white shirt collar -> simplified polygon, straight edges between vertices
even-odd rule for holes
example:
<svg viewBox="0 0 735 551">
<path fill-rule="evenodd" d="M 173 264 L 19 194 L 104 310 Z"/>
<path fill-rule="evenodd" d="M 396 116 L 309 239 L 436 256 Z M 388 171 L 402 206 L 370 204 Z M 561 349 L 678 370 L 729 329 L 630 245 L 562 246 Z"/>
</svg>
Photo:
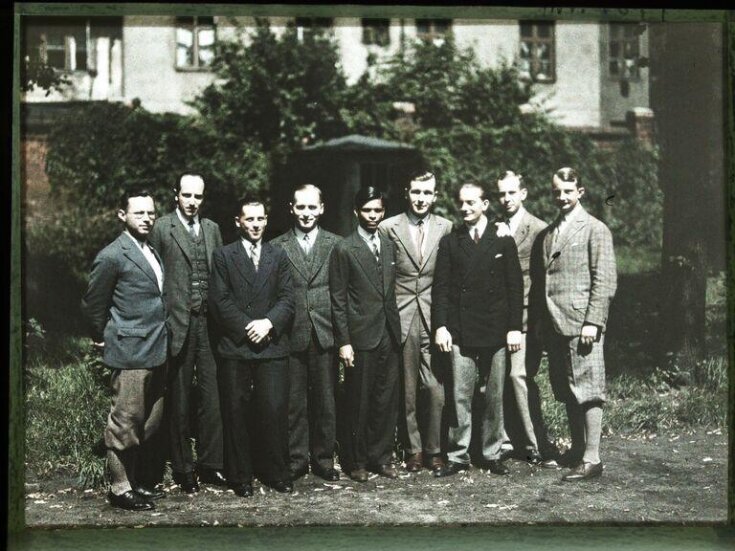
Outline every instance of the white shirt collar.
<svg viewBox="0 0 735 551">
<path fill-rule="evenodd" d="M 139 249 L 144 250 L 146 249 L 147 244 L 145 240 L 142 241 L 138 239 L 131 234 L 128 229 L 126 229 L 122 232 L 125 234 L 137 245 Z"/>
<path fill-rule="evenodd" d="M 246 237 L 241 237 L 241 242 L 247 253 L 249 257 L 250 256 L 253 245 L 255 246 L 255 250 L 259 253 L 261 248 L 262 242 L 262 238 L 256 242 L 252 242 L 245 238 Z"/>
<path fill-rule="evenodd" d="M 380 242 L 377 231 L 372 234 L 368 232 L 358 225 L 358 233 L 363 240 L 370 245 L 374 242 L 377 244 L 378 249 L 380 249 Z M 373 236 L 376 238 L 373 240 Z"/>
<path fill-rule="evenodd" d="M 181 211 L 179 207 L 176 207 L 175 211 L 179 219 L 182 223 L 187 230 L 189 226 L 189 220 L 184 215 Z M 194 224 L 196 228 L 200 223 L 199 219 L 199 215 L 198 214 L 193 218 Z"/>
<path fill-rule="evenodd" d="M 517 230 L 526 211 L 522 204 L 517 211 L 509 218 L 508 222 L 512 236 L 515 234 Z"/>
<path fill-rule="evenodd" d="M 482 215 L 475 225 L 465 224 L 471 237 L 475 237 L 474 236 L 475 229 L 477 229 L 480 237 L 482 237 L 487 226 L 488 222 L 486 215 Z"/>
<path fill-rule="evenodd" d="M 418 225 L 419 220 L 423 220 L 425 226 L 428 225 L 431 216 L 431 212 L 422 218 L 417 217 L 412 211 L 408 210 L 406 213 L 410 224 L 414 226 Z"/>
<path fill-rule="evenodd" d="M 565 224 L 572 221 L 577 218 L 583 209 L 581 203 L 578 201 L 574 208 L 570 211 L 566 213 L 561 213 L 559 219 L 560 222 L 564 222 Z"/>
<path fill-rule="evenodd" d="M 294 232 L 296 237 L 298 241 L 303 241 L 304 236 L 308 235 L 310 243 L 313 244 L 316 240 L 319 231 L 319 227 L 317 226 L 307 234 L 300 229 L 294 225 Z"/>
</svg>

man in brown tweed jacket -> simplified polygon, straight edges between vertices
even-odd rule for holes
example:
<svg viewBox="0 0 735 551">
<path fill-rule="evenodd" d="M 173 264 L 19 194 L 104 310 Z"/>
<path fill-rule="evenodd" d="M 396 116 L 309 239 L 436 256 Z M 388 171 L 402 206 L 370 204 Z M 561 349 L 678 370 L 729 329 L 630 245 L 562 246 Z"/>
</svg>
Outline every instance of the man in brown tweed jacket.
<svg viewBox="0 0 735 551">
<path fill-rule="evenodd" d="M 599 477 L 604 469 L 599 454 L 602 420 L 602 407 L 605 400 L 605 370 L 603 353 L 604 335 L 610 303 L 616 290 L 616 267 L 611 233 L 604 223 L 587 213 L 580 202 L 585 190 L 575 169 L 565 167 L 555 172 L 552 182 L 552 193 L 560 213 L 555 222 L 541 232 L 534 245 L 532 273 L 532 316 L 540 315 L 548 354 L 551 383 L 556 399 L 565 403 L 571 431 L 572 447 L 559 461 L 572 469 L 562 477 L 564 481 L 578 481 Z"/>
</svg>

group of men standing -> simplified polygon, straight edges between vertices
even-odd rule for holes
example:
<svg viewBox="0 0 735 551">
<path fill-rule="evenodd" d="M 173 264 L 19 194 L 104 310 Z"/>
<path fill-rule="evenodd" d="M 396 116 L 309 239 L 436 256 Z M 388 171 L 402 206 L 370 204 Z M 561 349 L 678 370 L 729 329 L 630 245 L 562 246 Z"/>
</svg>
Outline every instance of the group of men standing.
<svg viewBox="0 0 735 551">
<path fill-rule="evenodd" d="M 608 307 L 617 286 L 611 232 L 580 205 L 585 191 L 575 170 L 565 167 L 554 174 L 551 187 L 560 215 L 549 227 L 523 208 L 527 193 L 521 176 L 508 171 L 488 189 L 477 181 L 462 185 L 457 197 L 463 224 L 457 226 L 430 211 L 437 198 L 436 180 L 432 173 L 414 174 L 406 184 L 407 211 L 385 220 L 385 196 L 375 187 L 360 188 L 353 201 L 358 228 L 344 239 L 318 226 L 325 207 L 319 187 L 307 184 L 295 189 L 290 207 L 294 227 L 268 243 L 263 241 L 268 214 L 258 199 L 241 199 L 235 219 L 240 238 L 224 247 L 218 225 L 199 216 L 205 185 L 200 174 L 183 174 L 175 186 L 176 209 L 155 222 L 154 200 L 144 190 L 126 194 L 117 213 L 126 230 L 96 257 L 83 306 L 106 365 L 112 369 L 112 405 L 105 433 L 113 506 L 136 510 L 152 509 L 163 493 L 142 467 L 151 463 L 159 426 L 164 424 L 174 481 L 187 493 L 196 493 L 200 482 L 227 485 L 240 497 L 251 496 L 254 475 L 276 491 L 291 492 L 294 481 L 310 471 L 328 481 L 339 480 L 333 457 L 339 439 L 341 470 L 358 483 L 368 481 L 369 471 L 393 479 L 399 475 L 392 461 L 395 431 L 398 426 L 407 472 L 430 469 L 437 478 L 455 474 L 475 463 L 500 476 L 509 472 L 504 460 L 512 454 L 539 467 L 571 467 L 562 480 L 585 480 L 602 474 L 599 448 L 605 380 L 602 350 Z M 551 384 L 556 398 L 566 404 L 572 438 L 571 450 L 559 457 L 545 432 L 536 381 L 543 348 L 548 352 Z M 503 214 L 495 221 L 487 217 L 491 196 L 498 201 Z M 340 371 L 344 374 L 344 407 L 339 409 L 336 396 Z M 503 405 L 507 377 L 513 405 Z M 480 450 L 470 455 L 474 431 Z M 191 449 L 191 436 L 196 436 L 196 463 Z M 199 395 L 191 394 L 195 377 Z"/>
</svg>

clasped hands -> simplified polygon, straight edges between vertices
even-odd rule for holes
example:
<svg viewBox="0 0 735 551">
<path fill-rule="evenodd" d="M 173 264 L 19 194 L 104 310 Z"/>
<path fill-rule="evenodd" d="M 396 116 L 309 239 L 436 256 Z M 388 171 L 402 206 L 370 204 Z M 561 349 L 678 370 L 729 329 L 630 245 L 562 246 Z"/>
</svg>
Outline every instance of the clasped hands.
<svg viewBox="0 0 735 551">
<path fill-rule="evenodd" d="M 265 342 L 269 339 L 269 334 L 273 326 L 272 322 L 269 319 L 265 318 L 264 319 L 254 320 L 249 323 L 246 327 L 246 336 L 253 344 L 258 344 Z"/>
</svg>

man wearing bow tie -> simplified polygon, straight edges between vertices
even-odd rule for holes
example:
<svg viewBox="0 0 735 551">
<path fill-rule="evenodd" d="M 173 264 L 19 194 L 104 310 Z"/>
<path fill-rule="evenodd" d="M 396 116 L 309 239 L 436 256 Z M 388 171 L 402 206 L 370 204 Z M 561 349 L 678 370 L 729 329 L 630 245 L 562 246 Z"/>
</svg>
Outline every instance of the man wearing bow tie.
<svg viewBox="0 0 735 551">
<path fill-rule="evenodd" d="M 403 363 L 403 410 L 399 427 L 402 436 L 407 472 L 418 472 L 425 465 L 436 472 L 445 466 L 441 453 L 441 425 L 445 398 L 442 378 L 438 372 L 438 362 L 431 363 L 431 292 L 439 240 L 451 231 L 452 225 L 449 220 L 431 213 L 431 208 L 436 200 L 436 179 L 432 173 L 428 172 L 414 176 L 406 189 L 408 211 L 381 222 L 379 231 L 396 245 L 396 296 L 401 322 L 401 336 Z"/>
<path fill-rule="evenodd" d="M 481 435 L 483 460 L 492 473 L 505 476 L 509 471 L 503 460 L 503 447 L 508 441 L 503 419 L 503 394 L 507 354 L 517 353 L 521 346 L 523 306 L 523 280 L 515 242 L 510 236 L 497 237 L 495 227 L 490 227 L 485 213 L 490 205 L 482 184 L 472 182 L 461 186 L 458 196 L 458 204 L 464 223 L 442 239 L 439 245 L 432 296 L 432 319 L 436 345 L 441 352 L 449 353 L 452 377 L 452 394 L 455 416 L 450 424 L 448 438 L 448 465 L 435 473 L 435 477 L 453 475 L 470 467 L 469 450 L 472 432 L 472 401 L 478 381 L 486 387 L 481 415 L 482 423 Z"/>
<path fill-rule="evenodd" d="M 339 473 L 334 467 L 336 420 L 335 392 L 336 370 L 331 304 L 329 293 L 329 262 L 334 246 L 342 238 L 319 227 L 319 220 L 324 211 L 321 190 L 313 185 L 306 184 L 295 189 L 290 207 L 295 227 L 270 242 L 285 250 L 290 262 L 294 289 L 295 309 L 293 327 L 289 336 L 290 353 L 289 364 L 290 387 L 289 406 L 289 445 L 291 477 L 295 480 L 308 473 L 310 464 L 313 473 L 328 481 L 339 480 Z"/>
<path fill-rule="evenodd" d="M 111 486 L 108 497 L 114 507 L 137 511 L 154 509 L 153 501 L 165 495 L 151 485 L 144 470 L 149 467 L 163 412 L 168 338 L 164 297 L 164 273 L 160 257 L 146 242 L 156 217 L 154 200 L 147 191 L 134 190 L 123 196 L 117 216 L 125 225 L 122 234 L 98 254 L 94 261 L 87 291 L 82 302 L 82 310 L 90 326 L 94 343 L 103 350 L 103 362 L 111 371 L 112 404 L 104 435 Z"/>
<path fill-rule="evenodd" d="M 534 465 L 543 465 L 544 459 L 549 459 L 554 455 L 553 446 L 549 443 L 541 413 L 539 390 L 534 378 L 537 374 L 541 359 L 541 346 L 533 330 L 529 331 L 529 326 L 536 321 L 528 319 L 528 300 L 531 283 L 529 274 L 532 245 L 540 232 L 548 225 L 526 210 L 523 203 L 527 197 L 527 191 L 522 176 L 511 171 L 506 171 L 496 182 L 496 196 L 502 212 L 501 219 L 496 224 L 498 236 L 512 236 L 516 244 L 523 277 L 524 298 L 523 305 L 523 330 L 520 349 L 510 355 L 509 381 L 513 392 L 512 409 L 506 420 L 506 428 L 513 437 L 516 432 L 521 444 L 518 448 L 519 455 Z"/>
<path fill-rule="evenodd" d="M 549 356 L 550 377 L 554 394 L 557 400 L 565 403 L 571 432 L 572 448 L 560 459 L 560 463 L 572 469 L 561 478 L 570 482 L 590 479 L 602 475 L 603 467 L 599 452 L 602 424 L 602 407 L 605 400 L 605 370 L 603 353 L 604 335 L 610 303 L 616 290 L 616 267 L 611 233 L 604 223 L 587 213 L 580 201 L 586 191 L 575 169 L 565 167 L 555 173 L 552 180 L 552 193 L 559 211 L 557 220 L 544 230 L 534 244 L 531 273 L 532 282 L 531 299 L 532 316 L 541 316 L 545 343 Z"/>
</svg>

